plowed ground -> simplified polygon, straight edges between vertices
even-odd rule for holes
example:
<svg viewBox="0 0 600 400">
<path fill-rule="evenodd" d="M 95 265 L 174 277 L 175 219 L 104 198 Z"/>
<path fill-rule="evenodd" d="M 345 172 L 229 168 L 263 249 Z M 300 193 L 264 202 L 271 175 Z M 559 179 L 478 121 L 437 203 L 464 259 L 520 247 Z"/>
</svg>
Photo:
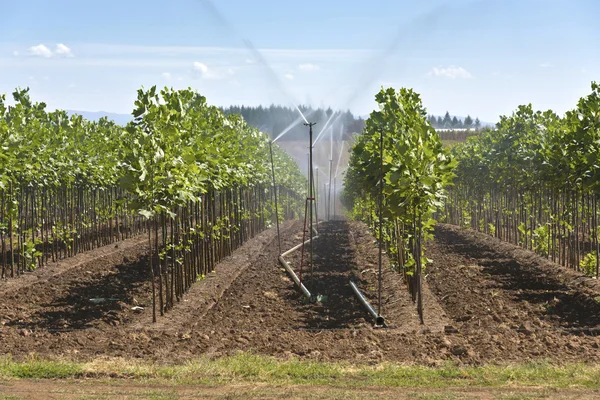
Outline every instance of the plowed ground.
<svg viewBox="0 0 600 400">
<path fill-rule="evenodd" d="M 600 362 L 599 338 L 595 336 L 600 326 L 600 291 L 595 280 L 582 278 L 526 251 L 477 233 L 443 225 L 437 227 L 435 240 L 427 244 L 427 256 L 433 260 L 427 271 L 424 290 L 425 325 L 421 325 L 412 302 L 400 275 L 390 269 L 384 256 L 382 311 L 388 324 L 388 329 L 373 329 L 371 317 L 356 300 L 348 282 L 353 279 L 377 309 L 377 248 L 365 225 L 357 222 L 333 221 L 319 225 L 320 237 L 315 240 L 313 267 L 303 265 L 303 280 L 313 294 L 320 296 L 321 302 L 307 302 L 277 262 L 278 248 L 275 229 L 268 230 L 249 241 L 218 266 L 216 273 L 195 284 L 175 308 L 152 325 L 145 241 L 131 241 L 120 244 L 118 248 L 89 253 L 84 260 L 72 260 L 0 285 L 0 354 L 9 354 L 18 359 L 33 353 L 48 357 L 64 357 L 76 360 L 91 360 L 100 356 L 138 358 L 162 362 L 180 362 L 204 355 L 215 357 L 245 351 L 285 358 L 291 356 L 320 360 L 342 360 L 361 363 L 377 363 L 385 360 L 434 365 L 450 360 L 468 364 L 534 360 Z M 288 222 L 282 226 L 282 250 L 290 248 L 302 241 L 302 223 Z M 301 254 L 299 250 L 286 258 L 299 273 Z"/>
</svg>

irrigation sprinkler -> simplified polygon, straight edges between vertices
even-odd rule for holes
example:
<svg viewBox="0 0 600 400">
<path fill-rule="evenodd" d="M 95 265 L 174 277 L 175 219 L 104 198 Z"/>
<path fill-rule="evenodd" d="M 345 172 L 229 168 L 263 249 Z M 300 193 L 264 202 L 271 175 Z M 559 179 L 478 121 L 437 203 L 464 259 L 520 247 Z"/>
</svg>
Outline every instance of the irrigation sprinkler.
<svg viewBox="0 0 600 400">
<path fill-rule="evenodd" d="M 325 216 L 326 214 L 327 222 L 329 219 L 329 213 L 327 207 L 328 207 L 327 192 L 327 187 L 328 183 L 324 182 L 326 183 L 323 183 L 323 195 L 326 199 L 327 200 L 323 202 L 323 210 Z"/>
<path fill-rule="evenodd" d="M 379 216 L 379 240 L 378 269 L 378 314 L 381 314 L 382 304 L 382 254 L 383 250 L 382 246 L 383 240 L 383 175 L 383 128 L 380 131 L 380 155 L 379 188 L 378 198 Z"/>
<path fill-rule="evenodd" d="M 303 124 L 309 127 L 309 196 L 307 200 L 312 204 L 310 204 L 309 219 L 310 251 L 309 261 L 310 263 L 310 286 L 313 290 L 314 279 L 313 256 L 313 206 L 312 202 L 314 201 L 313 194 L 313 185 L 314 181 L 313 176 L 313 127 L 317 123 L 309 123 L 307 122 Z"/>
<path fill-rule="evenodd" d="M 333 187 L 334 185 L 333 191 L 334 195 L 333 204 L 333 210 L 334 220 L 338 219 L 337 218 L 336 209 L 336 179 L 334 176 L 333 183 Z"/>
<path fill-rule="evenodd" d="M 318 180 L 319 174 L 318 176 L 319 169 L 320 168 L 316 167 L 316 171 L 317 171 L 315 180 L 314 185 L 315 203 L 314 205 L 315 209 L 315 220 L 318 221 L 318 197 L 319 185 Z"/>
</svg>

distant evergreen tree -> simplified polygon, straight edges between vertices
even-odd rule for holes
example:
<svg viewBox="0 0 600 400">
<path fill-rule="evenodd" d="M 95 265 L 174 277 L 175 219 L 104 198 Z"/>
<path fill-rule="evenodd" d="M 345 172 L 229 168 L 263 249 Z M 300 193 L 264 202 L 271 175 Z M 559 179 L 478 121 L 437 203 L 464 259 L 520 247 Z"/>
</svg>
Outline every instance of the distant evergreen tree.
<svg viewBox="0 0 600 400">
<path fill-rule="evenodd" d="M 460 127 L 460 123 L 456 116 L 454 116 L 451 121 L 451 127 L 454 129 L 459 129 Z"/>
<path fill-rule="evenodd" d="M 444 124 L 443 123 L 442 117 L 438 115 L 436 123 L 436 128 L 440 128 L 439 129 L 443 128 Z"/>
<path fill-rule="evenodd" d="M 464 122 L 464 128 L 469 129 L 473 126 L 473 121 L 469 114 L 465 119 Z"/>
<path fill-rule="evenodd" d="M 293 124 L 300 117 L 296 109 L 273 104 L 268 107 L 260 106 L 253 107 L 233 105 L 222 109 L 225 114 L 241 114 L 248 124 L 256 127 L 262 131 L 270 134 L 274 138 Z M 348 139 L 351 134 L 356 133 L 360 133 L 364 129 L 365 121 L 361 118 L 357 118 L 348 110 L 344 112 L 340 111 L 335 111 L 329 107 L 326 111 L 320 108 L 315 110 L 310 107 L 301 105 L 299 108 L 309 121 L 317 123 L 313 131 L 315 137 L 320 133 L 323 128 L 327 129 L 333 125 L 333 132 L 336 139 L 340 136 L 341 130 L 343 139 Z M 294 127 L 290 129 L 286 135 L 279 140 L 307 140 L 308 136 L 308 129 L 299 121 Z M 325 126 L 330 117 L 332 117 L 329 126 Z"/>
<path fill-rule="evenodd" d="M 452 120 L 448 111 L 446 113 L 443 119 L 443 128 L 448 129 L 452 128 Z"/>
<path fill-rule="evenodd" d="M 478 130 L 479 130 L 481 126 L 481 122 L 480 122 L 479 118 L 476 118 L 475 123 L 475 129 Z"/>
</svg>

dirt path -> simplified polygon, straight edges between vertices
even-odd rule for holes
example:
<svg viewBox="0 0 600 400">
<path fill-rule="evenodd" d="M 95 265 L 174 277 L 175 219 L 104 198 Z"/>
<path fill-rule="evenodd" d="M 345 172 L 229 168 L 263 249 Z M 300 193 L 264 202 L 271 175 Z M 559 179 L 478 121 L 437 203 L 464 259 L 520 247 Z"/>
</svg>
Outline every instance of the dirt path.
<svg viewBox="0 0 600 400">
<path fill-rule="evenodd" d="M 425 388 L 407 388 L 361 387 L 349 388 L 330 386 L 287 386 L 263 384 L 247 384 L 220 386 L 214 386 L 155 384 L 141 384 L 116 380 L 100 382 L 92 380 L 76 381 L 40 381 L 18 380 L 20 381 L 0 382 L 0 398 L 7 399 L 39 400 L 54 399 L 92 399 L 96 400 L 111 399 L 161 399 L 168 400 L 193 398 L 212 399 L 251 399 L 255 398 L 266 399 L 359 399 L 370 398 L 393 399 L 482 399 L 486 400 L 499 399 L 525 399 L 542 398 L 565 399 L 588 399 L 597 398 L 600 394 L 595 390 L 576 389 L 550 390 L 538 388 L 513 387 L 509 388 L 447 388 L 443 389 Z"/>
</svg>

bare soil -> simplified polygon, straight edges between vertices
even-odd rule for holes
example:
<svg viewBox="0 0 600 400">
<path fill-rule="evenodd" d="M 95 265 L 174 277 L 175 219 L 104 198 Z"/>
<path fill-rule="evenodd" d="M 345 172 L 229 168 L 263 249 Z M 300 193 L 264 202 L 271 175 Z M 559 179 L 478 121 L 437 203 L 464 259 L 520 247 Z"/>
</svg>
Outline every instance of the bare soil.
<svg viewBox="0 0 600 400">
<path fill-rule="evenodd" d="M 41 381 L 19 380 L 21 381 L 0 382 L 0 398 L 12 399 L 42 400 L 51 399 L 92 399 L 96 400 L 107 399 L 168 399 L 191 398 L 214 399 L 248 399 L 252 398 L 267 399 L 357 399 L 374 398 L 397 399 L 483 399 L 487 400 L 548 398 L 557 399 L 585 399 L 598 398 L 599 392 L 589 389 L 552 389 L 515 387 L 511 388 L 446 388 L 442 389 L 426 388 L 353 387 L 349 388 L 330 386 L 287 386 L 263 384 L 210 385 L 202 386 L 197 385 L 143 384 L 132 382 L 111 380 L 110 383 L 89 380 L 75 381 Z"/>
<path fill-rule="evenodd" d="M 322 301 L 314 303 L 306 301 L 277 261 L 278 249 L 275 229 L 268 230 L 256 236 L 218 265 L 216 273 L 195 284 L 176 307 L 152 325 L 145 241 L 139 240 L 124 241 L 115 250 L 99 249 L 85 254 L 86 260 L 34 272 L 25 279 L 0 284 L 0 354 L 10 354 L 18 360 L 32 353 L 51 358 L 58 357 L 86 361 L 100 356 L 138 358 L 167 363 L 181 362 L 203 355 L 214 357 L 247 351 L 284 358 L 290 357 L 369 363 L 385 361 L 438 365 L 448 360 L 470 364 L 538 360 L 599 362 L 600 358 L 600 339 L 595 336 L 600 327 L 600 295 L 595 280 L 585 279 L 529 252 L 481 234 L 445 225 L 437 226 L 435 240 L 427 244 L 427 256 L 434 261 L 427 267 L 424 291 L 425 325 L 420 325 L 415 307 L 399 274 L 390 269 L 385 258 L 381 311 L 388 325 L 388 329 L 374 329 L 371 317 L 356 300 L 348 282 L 353 278 L 374 307 L 378 308 L 377 273 L 378 252 L 373 237 L 362 222 L 332 221 L 319 225 L 320 237 L 315 240 L 313 275 L 310 266 L 303 266 L 303 280 L 313 294 L 320 295 Z M 286 222 L 282 228 L 282 249 L 289 249 L 302 241 L 302 223 Z M 300 250 L 287 257 L 294 269 L 299 272 L 301 254 Z"/>
</svg>

